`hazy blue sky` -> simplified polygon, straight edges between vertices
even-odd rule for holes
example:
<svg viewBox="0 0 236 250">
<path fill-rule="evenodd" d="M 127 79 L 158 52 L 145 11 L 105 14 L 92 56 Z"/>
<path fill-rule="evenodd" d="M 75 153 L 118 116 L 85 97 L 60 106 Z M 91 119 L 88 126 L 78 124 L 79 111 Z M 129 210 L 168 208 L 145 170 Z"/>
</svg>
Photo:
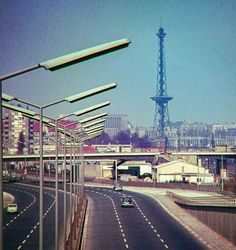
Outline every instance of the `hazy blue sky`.
<svg viewBox="0 0 236 250">
<path fill-rule="evenodd" d="M 155 94 L 155 87 L 157 82 L 158 40 L 156 34 L 161 24 L 167 34 L 165 38 L 165 57 L 167 77 L 168 95 L 173 96 L 173 100 L 169 104 L 169 112 L 171 121 L 205 122 L 209 123 L 224 122 L 236 122 L 236 1 L 226 0 L 96 0 L 50 0 L 42 0 L 38 1 L 28 0 L 0 0 L 0 46 L 1 62 L 0 71 L 1 75 L 30 66 L 61 55 L 126 37 L 131 39 L 132 43 L 128 48 L 54 72 L 46 71 L 42 69 L 7 80 L 2 84 L 4 92 L 35 103 L 41 105 L 49 103 L 70 95 L 98 86 L 104 83 L 116 82 L 120 85 L 116 89 L 74 104 L 61 104 L 47 110 L 48 115 L 55 117 L 62 113 L 66 114 L 108 100 L 112 101 L 112 105 L 99 112 L 107 111 L 111 114 L 127 114 L 131 123 L 135 126 L 153 126 L 155 103 L 149 98 Z"/>
</svg>

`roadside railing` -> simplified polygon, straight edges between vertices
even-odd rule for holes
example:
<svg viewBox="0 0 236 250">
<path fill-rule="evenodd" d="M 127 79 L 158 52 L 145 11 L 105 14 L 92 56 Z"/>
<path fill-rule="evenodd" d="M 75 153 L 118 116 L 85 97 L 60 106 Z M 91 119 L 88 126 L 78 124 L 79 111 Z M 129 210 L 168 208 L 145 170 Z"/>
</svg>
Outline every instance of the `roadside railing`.
<svg viewBox="0 0 236 250">
<path fill-rule="evenodd" d="M 70 232 L 66 243 L 66 249 L 70 250 L 81 249 L 82 240 L 84 225 L 86 212 L 87 206 L 87 198 L 82 196 L 78 204 L 78 208 L 74 218 L 74 220 L 71 226 Z"/>
</svg>

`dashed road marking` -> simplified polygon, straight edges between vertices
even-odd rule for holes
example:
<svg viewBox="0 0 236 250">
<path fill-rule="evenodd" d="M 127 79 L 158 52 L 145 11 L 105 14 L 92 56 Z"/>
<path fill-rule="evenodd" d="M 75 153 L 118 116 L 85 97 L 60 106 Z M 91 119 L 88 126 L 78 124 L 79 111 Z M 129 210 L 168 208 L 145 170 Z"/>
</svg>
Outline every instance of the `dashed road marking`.
<svg viewBox="0 0 236 250">
<path fill-rule="evenodd" d="M 21 249 L 23 246 L 34 232 L 39 225 L 39 221 L 33 228 L 34 229 L 31 229 L 30 233 L 26 236 L 26 240 L 25 238 L 18 247 L 17 249 Z M 44 214 L 43 217 L 45 217 L 54 205 L 55 203 L 55 199 L 54 199 L 53 203 L 52 203 Z M 53 198 L 54 198 L 56 197 L 52 194 L 47 192 L 44 192 L 49 195 Z M 28 208 L 36 201 L 36 197 L 34 195 L 35 199 L 34 202 L 31 203 L 27 208 Z M 26 211 L 27 210 L 26 208 L 22 211 Z"/>
<path fill-rule="evenodd" d="M 96 191 L 95 193 L 102 195 L 105 197 L 109 198 L 111 200 L 115 215 L 117 221 L 121 232 L 122 237 L 124 242 L 127 243 L 127 240 L 125 236 L 124 231 L 122 227 L 121 220 L 120 222 L 119 216 L 117 212 L 116 206 L 114 201 L 112 197 L 108 195 L 102 194 L 104 193 L 98 192 Z M 128 244 L 125 244 L 125 246 L 128 250 L 129 247 Z M 109 190 L 103 189 L 103 191 L 107 191 Z M 87 190 L 91 192 L 93 191 L 89 190 Z"/>
<path fill-rule="evenodd" d="M 134 199 L 135 204 L 138 209 L 140 213 L 143 217 L 150 227 L 154 232 L 156 235 L 164 245 L 166 249 L 167 247 L 168 249 L 168 245 L 166 244 L 165 243 L 163 239 L 161 238 L 160 234 L 157 233 L 157 231 L 152 224 L 144 214 L 140 207 L 138 205 L 136 201 Z"/>
</svg>

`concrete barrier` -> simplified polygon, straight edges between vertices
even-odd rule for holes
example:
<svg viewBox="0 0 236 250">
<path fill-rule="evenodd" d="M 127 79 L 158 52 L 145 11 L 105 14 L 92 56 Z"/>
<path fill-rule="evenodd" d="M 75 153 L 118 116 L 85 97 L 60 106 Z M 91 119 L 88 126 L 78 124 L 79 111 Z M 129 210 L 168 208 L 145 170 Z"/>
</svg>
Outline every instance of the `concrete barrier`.
<svg viewBox="0 0 236 250">
<path fill-rule="evenodd" d="M 86 197 L 82 197 L 79 201 L 77 211 L 74 217 L 74 220 L 71 226 L 71 228 L 66 244 L 66 249 L 69 250 L 76 250 L 81 249 L 82 242 L 82 238 L 84 226 L 86 212 L 87 206 L 87 199 Z"/>
<path fill-rule="evenodd" d="M 232 207 L 236 208 L 236 198 L 234 197 L 229 197 L 217 195 L 218 196 L 211 195 L 207 196 L 193 197 L 189 197 L 174 193 L 174 192 L 167 191 L 167 195 L 170 197 L 177 203 L 189 206 L 203 206 L 208 207 L 206 206 L 213 207 Z"/>
</svg>

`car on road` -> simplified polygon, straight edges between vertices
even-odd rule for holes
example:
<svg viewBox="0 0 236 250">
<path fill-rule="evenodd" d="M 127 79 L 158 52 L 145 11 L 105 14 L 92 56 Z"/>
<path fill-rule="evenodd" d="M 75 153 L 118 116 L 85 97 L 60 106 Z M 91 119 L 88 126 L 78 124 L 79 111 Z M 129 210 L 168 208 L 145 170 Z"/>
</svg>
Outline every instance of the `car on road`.
<svg viewBox="0 0 236 250">
<path fill-rule="evenodd" d="M 122 191 L 123 189 L 122 185 L 120 184 L 114 184 L 113 186 L 113 190 L 116 191 Z"/>
<path fill-rule="evenodd" d="M 10 203 L 12 204 L 8 204 L 6 210 L 8 214 L 13 214 L 18 213 L 18 207 L 16 203 Z"/>
<path fill-rule="evenodd" d="M 121 207 L 134 207 L 133 200 L 134 199 L 130 196 L 123 196 L 121 199 Z"/>
</svg>

